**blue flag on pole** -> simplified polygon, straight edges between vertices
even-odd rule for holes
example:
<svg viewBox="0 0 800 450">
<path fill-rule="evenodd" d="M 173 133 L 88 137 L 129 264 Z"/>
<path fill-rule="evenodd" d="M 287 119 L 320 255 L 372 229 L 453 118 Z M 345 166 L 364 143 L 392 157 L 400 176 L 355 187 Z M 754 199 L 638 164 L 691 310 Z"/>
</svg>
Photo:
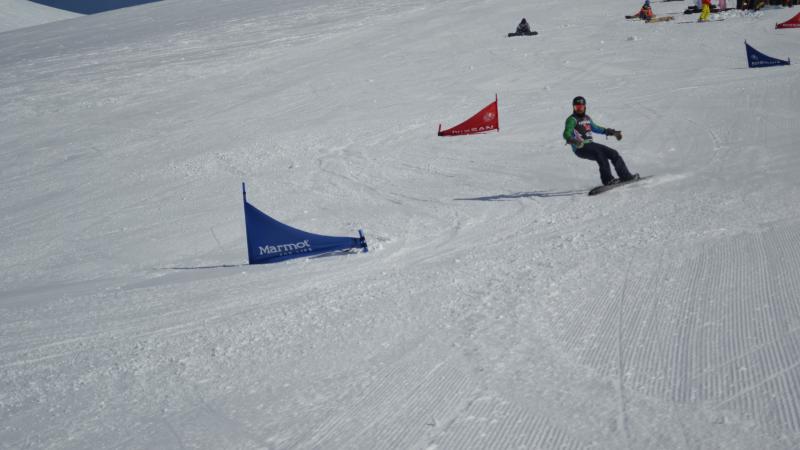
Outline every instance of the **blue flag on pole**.
<svg viewBox="0 0 800 450">
<path fill-rule="evenodd" d="M 768 56 L 756 50 L 745 41 L 748 64 L 750 68 L 784 65 L 790 65 L 790 60 L 785 61 Z"/>
<path fill-rule="evenodd" d="M 249 264 L 273 263 L 294 258 L 305 257 L 352 249 L 361 249 L 364 253 L 369 250 L 362 230 L 359 230 L 359 238 L 326 236 L 314 234 L 293 228 L 272 218 L 248 203 L 246 197 L 245 184 L 242 184 Z"/>
</svg>

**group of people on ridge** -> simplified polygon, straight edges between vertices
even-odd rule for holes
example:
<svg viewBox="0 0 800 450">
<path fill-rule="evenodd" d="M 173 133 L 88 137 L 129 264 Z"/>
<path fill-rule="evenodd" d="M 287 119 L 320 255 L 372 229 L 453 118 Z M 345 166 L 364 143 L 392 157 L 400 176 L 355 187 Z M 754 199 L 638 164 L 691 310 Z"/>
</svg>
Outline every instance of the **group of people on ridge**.
<svg viewBox="0 0 800 450">
<path fill-rule="evenodd" d="M 626 18 L 637 18 L 649 22 L 655 19 L 655 15 L 650 4 L 650 0 L 645 0 L 644 3 L 638 12 L 634 15 L 630 16 L 626 16 Z M 702 6 L 700 16 L 698 20 L 700 22 L 708 22 L 711 11 L 711 0 L 698 0 L 698 3 L 702 3 Z"/>
</svg>

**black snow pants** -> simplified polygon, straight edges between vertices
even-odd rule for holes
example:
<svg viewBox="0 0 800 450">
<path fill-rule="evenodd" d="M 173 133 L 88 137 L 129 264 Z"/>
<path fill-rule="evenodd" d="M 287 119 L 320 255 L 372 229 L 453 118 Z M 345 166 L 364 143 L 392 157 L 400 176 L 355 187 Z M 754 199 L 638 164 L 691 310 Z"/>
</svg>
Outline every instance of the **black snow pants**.
<svg viewBox="0 0 800 450">
<path fill-rule="evenodd" d="M 613 164 L 619 178 L 624 181 L 632 177 L 623 159 L 617 151 L 604 145 L 593 142 L 590 142 L 575 150 L 575 154 L 581 158 L 596 161 L 599 166 L 601 181 L 605 185 L 611 182 L 614 178 L 611 171 L 609 161 Z"/>
</svg>

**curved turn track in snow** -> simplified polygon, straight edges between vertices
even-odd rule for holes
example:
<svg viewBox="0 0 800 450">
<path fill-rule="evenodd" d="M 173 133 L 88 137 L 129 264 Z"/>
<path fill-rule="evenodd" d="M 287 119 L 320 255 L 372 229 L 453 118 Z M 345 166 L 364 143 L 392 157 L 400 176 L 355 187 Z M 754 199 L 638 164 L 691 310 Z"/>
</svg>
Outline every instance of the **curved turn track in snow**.
<svg viewBox="0 0 800 450">
<path fill-rule="evenodd" d="M 624 21 L 631 2 L 557 2 L 381 1 L 299 2 L 190 0 L 165 2 L 4 33 L 0 57 L 0 243 L 0 443 L 9 448 L 794 448 L 800 444 L 799 291 L 800 246 L 795 118 L 800 98 L 796 66 L 747 70 L 743 40 L 776 57 L 796 57 L 794 30 L 773 30 L 785 11 L 730 15 L 722 22 L 702 25 Z M 271 266 L 246 266 L 240 185 L 247 180 L 249 201 L 277 219 L 315 233 L 344 235 L 364 227 L 372 251 L 366 254 L 298 260 Z M 560 137 L 571 100 L 583 94 L 597 123 L 624 130 L 624 141 L 600 141 L 619 149 L 632 169 L 653 178 L 594 197 L 584 195 L 599 179 L 594 165 L 573 156 Z M 455 138 L 436 138 L 437 123 L 456 124 L 493 100 L 498 93 L 501 133 Z M 524 15 L 540 35 L 529 39 L 504 37 Z M 683 4 L 655 3 L 656 13 L 680 12 Z"/>
</svg>

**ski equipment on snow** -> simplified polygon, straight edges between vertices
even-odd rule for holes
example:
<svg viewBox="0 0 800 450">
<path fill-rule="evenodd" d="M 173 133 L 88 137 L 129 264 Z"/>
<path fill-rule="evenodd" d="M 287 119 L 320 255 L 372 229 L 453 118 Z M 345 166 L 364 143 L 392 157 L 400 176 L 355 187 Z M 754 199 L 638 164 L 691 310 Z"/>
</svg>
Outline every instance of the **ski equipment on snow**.
<svg viewBox="0 0 800 450">
<path fill-rule="evenodd" d="M 601 185 L 594 188 L 589 191 L 588 195 L 591 196 L 599 194 L 608 191 L 612 189 L 646 179 L 650 178 L 652 176 L 647 176 L 641 177 L 636 173 L 631 180 L 623 181 L 613 184 L 605 185 Z"/>
</svg>

